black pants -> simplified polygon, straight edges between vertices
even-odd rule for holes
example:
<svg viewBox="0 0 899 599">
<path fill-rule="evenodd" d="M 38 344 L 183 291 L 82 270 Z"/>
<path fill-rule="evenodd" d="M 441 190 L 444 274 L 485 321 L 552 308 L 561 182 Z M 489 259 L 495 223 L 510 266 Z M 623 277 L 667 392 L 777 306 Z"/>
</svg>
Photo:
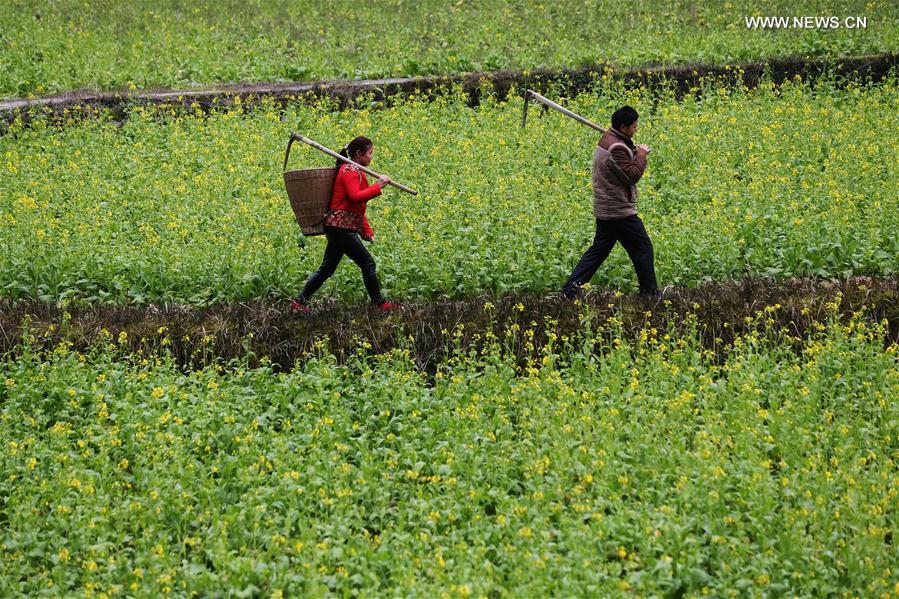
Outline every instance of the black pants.
<svg viewBox="0 0 899 599">
<path fill-rule="evenodd" d="M 589 281 L 609 254 L 617 241 L 625 248 L 634 265 L 638 278 L 640 293 L 649 294 L 657 293 L 658 289 L 654 268 L 654 255 L 652 243 L 640 218 L 634 215 L 623 219 L 613 220 L 597 220 L 595 237 L 592 245 L 585 252 L 562 289 L 563 294 L 570 297 L 575 296 L 582 285 Z"/>
<path fill-rule="evenodd" d="M 318 270 L 309 278 L 302 291 L 301 300 L 306 301 L 318 290 L 327 279 L 333 275 L 344 254 L 350 257 L 361 269 L 364 283 L 372 302 L 378 305 L 384 301 L 381 295 L 379 282 L 376 273 L 376 266 L 373 258 L 364 246 L 358 234 L 350 230 L 326 227 L 325 231 L 327 240 L 327 245 L 322 263 Z"/>
</svg>

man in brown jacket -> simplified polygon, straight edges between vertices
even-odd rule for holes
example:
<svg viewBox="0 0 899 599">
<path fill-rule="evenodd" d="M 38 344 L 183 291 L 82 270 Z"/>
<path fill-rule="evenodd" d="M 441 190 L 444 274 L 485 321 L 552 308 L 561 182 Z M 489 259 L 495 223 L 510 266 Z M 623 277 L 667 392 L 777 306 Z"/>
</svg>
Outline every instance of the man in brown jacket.
<svg viewBox="0 0 899 599">
<path fill-rule="evenodd" d="M 631 140 L 637 129 L 638 112 L 630 106 L 623 106 L 612 115 L 612 128 L 606 131 L 600 140 L 594 153 L 593 174 L 593 206 L 596 219 L 596 231 L 593 243 L 584 254 L 562 289 L 564 297 L 575 298 L 581 293 L 581 287 L 589 281 L 609 254 L 617 241 L 624 247 L 634 265 L 638 277 L 640 293 L 658 297 L 659 293 L 654 268 L 654 256 L 652 243 L 636 210 L 637 192 L 636 184 L 644 173 L 650 148 L 644 144 L 636 145 Z"/>
</svg>

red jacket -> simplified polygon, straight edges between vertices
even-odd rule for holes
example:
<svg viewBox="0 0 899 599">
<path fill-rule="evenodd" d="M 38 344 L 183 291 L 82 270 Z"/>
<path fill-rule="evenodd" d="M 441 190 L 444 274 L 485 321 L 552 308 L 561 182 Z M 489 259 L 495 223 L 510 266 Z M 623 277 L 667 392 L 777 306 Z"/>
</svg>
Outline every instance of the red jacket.
<svg viewBox="0 0 899 599">
<path fill-rule="evenodd" d="M 372 239 L 373 231 L 370 226 L 365 215 L 367 202 L 381 194 L 381 187 L 377 184 L 369 185 L 364 173 L 355 166 L 348 164 L 344 164 L 339 167 L 334 186 L 330 206 L 330 210 L 347 210 L 359 215 L 363 221 L 363 238 Z"/>
</svg>

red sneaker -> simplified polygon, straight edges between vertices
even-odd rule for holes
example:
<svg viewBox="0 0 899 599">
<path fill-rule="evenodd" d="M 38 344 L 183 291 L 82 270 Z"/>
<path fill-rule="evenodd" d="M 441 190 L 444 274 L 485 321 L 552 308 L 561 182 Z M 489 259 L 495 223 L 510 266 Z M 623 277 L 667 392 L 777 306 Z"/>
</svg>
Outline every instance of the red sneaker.
<svg viewBox="0 0 899 599">
<path fill-rule="evenodd" d="M 310 313 L 311 309 L 308 305 L 296 299 L 292 299 L 290 307 L 295 312 Z"/>
<path fill-rule="evenodd" d="M 395 310 L 399 308 L 400 306 L 385 300 L 380 304 L 378 305 L 377 309 L 383 312 L 387 312 Z"/>
</svg>

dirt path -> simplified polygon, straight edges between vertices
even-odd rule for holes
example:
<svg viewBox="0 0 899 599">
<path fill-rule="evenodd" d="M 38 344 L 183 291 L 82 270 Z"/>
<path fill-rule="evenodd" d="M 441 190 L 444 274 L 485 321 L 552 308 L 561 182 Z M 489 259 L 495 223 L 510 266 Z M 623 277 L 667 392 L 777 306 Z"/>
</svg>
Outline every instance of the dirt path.
<svg viewBox="0 0 899 599">
<path fill-rule="evenodd" d="M 595 327 L 607 322 L 613 314 L 623 321 L 623 333 L 635 337 L 647 324 L 660 330 L 681 329 L 695 313 L 704 345 L 717 353 L 751 325 L 746 321 L 768 306 L 781 305 L 767 317 L 796 335 L 804 336 L 813 322 L 827 318 L 827 304 L 836 301 L 844 317 L 866 306 L 868 319 L 888 322 L 890 340 L 899 341 L 899 275 L 884 278 L 858 277 L 837 280 L 795 279 L 779 282 L 759 279 L 670 290 L 666 302 L 657 303 L 632 295 L 617 296 L 611 292 L 589 294 L 584 305 L 576 305 L 552 296 L 516 295 L 406 304 L 403 309 L 386 317 L 365 306 L 320 302 L 310 315 L 293 314 L 285 301 L 255 300 L 201 308 L 184 306 L 116 306 L 100 305 L 66 308 L 34 302 L 0 302 L 0 354 L 19 354 L 23 341 L 24 323 L 28 322 L 28 342 L 33 346 L 51 348 L 69 340 L 77 350 L 86 350 L 98 343 L 120 343 L 124 351 L 148 354 L 169 350 L 181 366 L 190 367 L 252 355 L 251 364 L 265 358 L 286 369 L 314 350 L 317 339 L 339 358 L 358 350 L 360 342 L 369 342 L 371 354 L 401 346 L 408 348 L 415 362 L 428 372 L 455 346 L 469 348 L 481 345 L 488 331 L 503 339 L 511 325 L 518 324 L 522 332 L 509 349 L 525 361 L 530 355 L 523 332 L 533 328 L 535 347 L 541 347 L 550 330 L 560 337 L 583 331 L 585 314 L 590 314 Z"/>
</svg>

